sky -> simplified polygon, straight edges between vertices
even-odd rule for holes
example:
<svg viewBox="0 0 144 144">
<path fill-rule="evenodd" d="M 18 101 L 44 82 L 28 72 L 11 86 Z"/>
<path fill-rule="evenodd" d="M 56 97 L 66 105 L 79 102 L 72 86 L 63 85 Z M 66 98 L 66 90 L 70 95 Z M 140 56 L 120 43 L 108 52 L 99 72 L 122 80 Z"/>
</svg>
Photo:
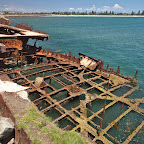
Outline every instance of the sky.
<svg viewBox="0 0 144 144">
<path fill-rule="evenodd" d="M 0 11 L 11 11 L 30 12 L 51 12 L 58 11 L 62 12 L 66 11 L 69 12 L 73 11 L 77 11 L 81 12 L 86 11 L 88 12 L 93 10 L 98 12 L 105 11 L 123 12 L 129 13 L 132 11 L 136 12 L 139 10 L 143 11 L 144 9 L 144 0 L 0 0 Z"/>
</svg>

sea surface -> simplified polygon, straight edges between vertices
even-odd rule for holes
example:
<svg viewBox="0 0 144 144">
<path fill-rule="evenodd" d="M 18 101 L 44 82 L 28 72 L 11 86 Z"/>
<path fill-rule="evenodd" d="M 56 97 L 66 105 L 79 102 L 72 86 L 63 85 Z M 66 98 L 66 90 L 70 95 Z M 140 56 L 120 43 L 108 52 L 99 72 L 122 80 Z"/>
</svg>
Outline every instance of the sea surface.
<svg viewBox="0 0 144 144">
<path fill-rule="evenodd" d="M 96 59 L 101 59 L 105 62 L 104 67 L 106 68 L 107 64 L 109 64 L 111 68 L 117 70 L 117 67 L 120 66 L 120 73 L 123 74 L 123 72 L 126 76 L 131 75 L 133 78 L 137 69 L 138 70 L 138 74 L 137 78 L 139 82 L 139 88 L 133 96 L 132 98 L 142 98 L 144 95 L 144 17 L 10 17 L 9 19 L 13 21 L 13 26 L 16 23 L 28 23 L 30 27 L 32 24 L 34 30 L 38 30 L 49 33 L 50 38 L 51 39 L 45 42 L 41 41 L 38 42 L 38 46 L 42 45 L 43 48 L 53 50 L 62 50 L 63 53 L 71 51 L 73 55 L 78 55 L 79 52 Z M 142 136 L 138 136 L 132 143 L 143 143 Z M 131 118 L 138 124 L 138 116 L 134 114 Z M 126 121 L 121 124 L 127 123 Z M 32 44 L 32 41 L 28 42 Z M 144 108 L 144 104 L 143 106 L 140 108 Z M 143 117 L 139 119 L 143 120 Z M 111 132 L 114 134 L 114 130 Z M 133 113 L 128 114 L 133 115 Z M 121 135 L 123 132 L 121 130 Z"/>
<path fill-rule="evenodd" d="M 38 45 L 42 45 L 43 48 L 54 50 L 62 50 L 62 52 L 67 52 L 71 51 L 76 56 L 80 52 L 96 59 L 101 59 L 105 62 L 104 65 L 106 67 L 108 63 L 112 69 L 118 70 L 116 69 L 120 64 L 120 70 L 121 74 L 125 74 L 126 76 L 131 75 L 133 78 L 137 69 L 138 71 L 138 75 L 137 79 L 139 80 L 140 89 L 144 90 L 144 17 L 9 17 L 13 22 L 12 26 L 16 23 L 20 23 L 29 24 L 29 26 L 33 25 L 33 30 L 40 30 L 49 33 L 51 39 L 45 42 L 41 41 L 38 42 Z M 144 96 L 144 91 L 143 94 Z"/>
</svg>

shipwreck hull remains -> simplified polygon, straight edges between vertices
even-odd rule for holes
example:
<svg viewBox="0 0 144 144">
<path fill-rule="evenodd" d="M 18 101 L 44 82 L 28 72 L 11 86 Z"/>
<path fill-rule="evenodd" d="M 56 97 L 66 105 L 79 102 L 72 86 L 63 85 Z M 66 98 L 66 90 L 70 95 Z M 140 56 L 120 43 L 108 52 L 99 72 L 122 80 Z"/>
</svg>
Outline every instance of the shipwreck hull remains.
<svg viewBox="0 0 144 144">
<path fill-rule="evenodd" d="M 4 80 L 3 74 L 7 74 L 12 81 L 21 85 L 31 87 L 27 91 L 29 94 L 29 98 L 41 112 L 53 118 L 53 123 L 58 123 L 60 127 L 64 130 L 78 131 L 84 136 L 89 137 L 93 142 L 109 143 L 130 143 L 138 134 L 140 139 L 142 137 L 144 122 L 143 118 L 144 114 L 144 110 L 139 106 L 144 104 L 143 98 L 135 99 L 130 98 L 137 91 L 136 87 L 137 81 L 136 79 L 137 75 L 137 71 L 134 78 L 120 74 L 120 66 L 116 72 L 111 67 L 109 70 L 109 64 L 105 70 L 103 67 L 104 62 L 101 60 L 96 60 L 79 53 L 79 58 L 69 53 L 59 54 L 52 51 L 39 48 L 39 49 L 34 46 L 28 46 L 25 39 L 23 50 L 16 49 L 18 53 L 14 56 L 10 55 L 11 56 L 0 54 L 4 67 L 1 66 L 0 78 Z M 12 70 L 8 69 L 11 68 L 6 63 L 10 58 L 14 60 L 14 64 L 17 60 L 17 66 L 20 62 L 20 67 Z M 38 36 L 32 37 L 38 39 L 47 39 L 48 35 L 43 34 L 43 36 Z M 21 24 L 16 27 L 20 29 L 25 27 Z M 41 77 L 37 85 L 35 79 Z M 12 50 L 8 51 L 6 50 L 4 53 L 12 52 Z M 27 35 L 27 39 L 31 37 Z M 86 60 L 87 64 L 85 66 Z"/>
</svg>

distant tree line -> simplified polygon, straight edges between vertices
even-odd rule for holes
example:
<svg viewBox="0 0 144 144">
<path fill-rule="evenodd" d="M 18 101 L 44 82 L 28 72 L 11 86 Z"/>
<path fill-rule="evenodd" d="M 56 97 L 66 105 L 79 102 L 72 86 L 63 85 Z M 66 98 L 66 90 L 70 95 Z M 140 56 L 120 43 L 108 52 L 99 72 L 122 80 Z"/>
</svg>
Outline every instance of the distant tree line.
<svg viewBox="0 0 144 144">
<path fill-rule="evenodd" d="M 121 12 L 117 13 L 119 12 L 110 11 L 98 12 L 94 11 L 88 12 L 87 11 L 83 12 L 78 12 L 74 11 L 70 12 L 50 12 L 52 13 L 44 12 L 31 12 L 33 13 L 25 12 L 15 12 L 5 11 L 0 13 L 3 13 L 5 15 L 10 15 L 17 14 L 21 15 L 22 14 L 30 14 L 34 15 L 37 14 L 35 15 L 39 14 L 43 14 L 41 15 L 45 14 L 49 14 L 62 15 L 144 15 L 144 10 L 141 12 L 140 10 L 137 12 L 132 11 L 131 13 L 123 13 Z"/>
<path fill-rule="evenodd" d="M 144 9 L 141 13 L 140 11 L 140 10 L 137 12 L 132 11 L 131 13 L 124 13 L 120 12 L 120 13 L 112 11 L 107 12 L 109 11 L 99 12 L 93 11 L 89 12 L 85 11 L 87 12 L 74 12 L 76 11 L 68 12 L 54 12 L 50 13 L 53 14 L 68 15 L 144 15 Z"/>
</svg>

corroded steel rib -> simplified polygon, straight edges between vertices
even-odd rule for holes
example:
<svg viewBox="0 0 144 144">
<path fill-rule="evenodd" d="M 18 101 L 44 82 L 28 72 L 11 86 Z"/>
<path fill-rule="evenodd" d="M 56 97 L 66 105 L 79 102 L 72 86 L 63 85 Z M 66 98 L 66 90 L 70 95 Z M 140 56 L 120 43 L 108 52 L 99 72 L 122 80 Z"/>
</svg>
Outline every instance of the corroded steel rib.
<svg viewBox="0 0 144 144">
<path fill-rule="evenodd" d="M 111 82 L 111 88 L 106 90 L 106 86 L 103 86 L 108 84 L 109 78 L 106 76 L 104 79 L 105 73 L 101 69 L 101 73 L 98 71 L 91 71 L 87 69 L 83 72 L 83 68 L 79 66 L 76 62 L 76 58 L 74 57 L 69 61 L 66 60 L 70 56 L 66 54 L 61 56 L 61 58 L 58 58 L 58 54 L 52 53 L 52 55 L 48 55 L 43 51 L 41 51 L 41 56 L 45 56 L 46 59 L 52 59 L 49 61 L 50 63 L 40 65 L 36 65 L 33 67 L 28 68 L 18 71 L 9 72 L 6 74 L 11 74 L 16 73 L 16 78 L 11 79 L 16 82 L 19 80 L 24 80 L 24 84 L 21 85 L 28 85 L 30 84 L 32 88 L 29 92 L 33 92 L 38 91 L 40 98 L 33 101 L 33 103 L 37 106 L 44 100 L 50 104 L 50 106 L 43 108 L 40 112 L 46 113 L 51 110 L 54 109 L 62 115 L 52 121 L 54 123 L 59 122 L 65 118 L 76 126 L 71 131 L 77 131 L 79 128 L 84 130 L 89 133 L 94 137 L 93 141 L 96 141 L 97 139 L 101 140 L 106 143 L 112 143 L 104 136 L 106 135 L 110 138 L 117 143 L 121 143 L 113 137 L 107 133 L 114 125 L 114 124 L 118 122 L 130 112 L 133 110 L 139 114 L 144 115 L 144 110 L 138 106 L 142 101 L 142 99 L 135 99 L 133 100 L 126 98 L 128 96 L 136 90 L 136 88 L 126 83 L 122 83 L 115 85 Z M 79 109 L 83 107 L 80 104 L 73 108 L 68 110 L 61 105 L 72 99 L 70 98 L 78 97 L 83 94 L 85 94 L 85 100 L 83 100 L 86 106 L 91 104 L 95 100 L 100 99 L 105 100 L 107 95 L 107 100 L 113 101 L 107 105 L 96 112 L 94 112 L 86 107 L 85 106 L 85 110 L 90 112 L 91 116 L 87 118 L 87 116 L 80 112 L 79 113 Z M 98 138 L 98 130 L 100 126 L 91 121 L 96 117 L 102 120 L 103 118 L 99 116 L 99 114 L 108 109 L 118 102 L 123 103 L 130 107 L 126 111 L 122 113 L 120 112 L 119 116 L 113 121 L 106 126 L 105 129 L 101 129 L 100 133 Z M 51 78 L 62 85 L 63 85 L 63 88 L 56 90 L 51 84 L 44 81 L 43 85 L 38 88 L 33 84 L 33 80 L 27 79 L 32 76 L 37 76 L 38 74 L 42 74 L 43 79 L 47 79 Z M 78 87 L 82 84 L 88 83 L 89 87 L 85 89 L 81 88 L 79 92 L 74 93 L 70 91 L 69 86 L 71 86 L 58 79 L 57 76 L 60 76 L 71 82 Z M 128 92 L 119 97 L 113 94 L 113 91 L 125 86 L 131 88 Z M 52 96 L 64 91 L 68 91 L 68 98 L 67 96 L 59 101 L 58 101 Z M 129 136 L 125 142 L 127 143 L 136 135 L 137 131 L 142 128 L 143 124 L 136 128 L 135 133 L 134 132 Z M 95 88 L 101 92 L 101 94 L 90 94 L 89 91 Z M 47 86 L 54 91 L 48 93 L 44 90 Z M 33 70 L 30 74 L 23 75 L 22 71 L 27 72 Z M 92 77 L 85 79 L 84 76 L 87 75 L 91 75 Z M 99 79 L 103 82 L 98 83 L 94 82 L 94 81 Z M 53 72 L 49 75 L 44 74 L 47 72 Z M 36 54 L 35 57 L 40 58 L 40 55 Z M 79 81 L 72 79 L 78 77 Z M 88 123 L 92 124 L 96 129 L 95 129 Z M 59 70 L 61 72 L 54 73 Z M 78 70 L 81 73 L 77 73 Z M 79 116 L 75 115 L 78 114 Z"/>
</svg>

